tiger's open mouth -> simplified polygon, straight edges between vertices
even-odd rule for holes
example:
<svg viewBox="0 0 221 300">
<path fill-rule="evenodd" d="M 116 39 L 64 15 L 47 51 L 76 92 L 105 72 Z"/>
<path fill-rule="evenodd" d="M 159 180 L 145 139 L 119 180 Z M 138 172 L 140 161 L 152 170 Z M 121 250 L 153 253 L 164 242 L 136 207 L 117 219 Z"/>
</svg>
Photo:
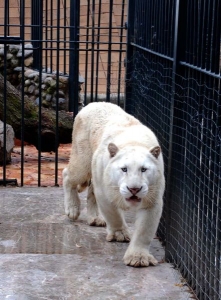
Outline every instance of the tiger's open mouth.
<svg viewBox="0 0 221 300">
<path fill-rule="evenodd" d="M 134 195 L 129 198 L 126 198 L 127 201 L 132 202 L 140 202 L 141 200 L 142 199 L 137 197 L 137 196 Z"/>
</svg>

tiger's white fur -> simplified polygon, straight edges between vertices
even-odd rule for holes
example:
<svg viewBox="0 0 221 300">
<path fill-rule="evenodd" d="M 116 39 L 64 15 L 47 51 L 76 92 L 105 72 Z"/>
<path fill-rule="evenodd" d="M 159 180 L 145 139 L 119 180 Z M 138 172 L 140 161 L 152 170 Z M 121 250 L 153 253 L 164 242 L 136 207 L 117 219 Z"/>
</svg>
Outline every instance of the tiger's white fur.
<svg viewBox="0 0 221 300">
<path fill-rule="evenodd" d="M 63 171 L 63 178 L 65 213 L 72 219 L 76 220 L 80 213 L 80 201 L 77 190 L 84 186 L 92 179 L 88 192 L 87 206 L 88 212 L 88 224 L 100 226 L 107 225 L 107 241 L 131 241 L 124 257 L 124 264 L 134 266 L 145 266 L 157 264 L 157 260 L 149 253 L 150 244 L 156 232 L 162 212 L 164 188 L 165 184 L 163 159 L 160 146 L 154 133 L 148 128 L 140 123 L 137 119 L 126 113 L 116 105 L 102 102 L 90 104 L 83 108 L 76 118 L 74 123 L 72 141 L 72 147 L 69 164 Z M 131 238 L 128 227 L 125 221 L 123 211 L 133 207 L 136 211 L 135 229 Z"/>
</svg>

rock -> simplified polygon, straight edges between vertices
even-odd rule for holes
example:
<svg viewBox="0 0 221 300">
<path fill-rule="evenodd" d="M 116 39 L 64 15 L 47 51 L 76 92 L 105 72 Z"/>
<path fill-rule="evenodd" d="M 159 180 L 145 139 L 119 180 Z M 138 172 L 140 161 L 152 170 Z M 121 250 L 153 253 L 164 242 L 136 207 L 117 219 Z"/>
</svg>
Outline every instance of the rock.
<svg viewBox="0 0 221 300">
<path fill-rule="evenodd" d="M 66 102 L 67 101 L 63 98 L 59 98 L 58 101 L 59 104 L 62 104 Z"/>
<path fill-rule="evenodd" d="M 8 60 L 10 60 L 13 56 L 13 54 L 9 53 L 7 53 L 6 58 Z"/>
<path fill-rule="evenodd" d="M 39 98 L 40 97 L 36 98 L 35 103 L 35 105 L 39 106 Z"/>
<path fill-rule="evenodd" d="M 14 71 L 18 72 L 22 72 L 22 67 L 16 67 L 15 66 Z"/>
<path fill-rule="evenodd" d="M 82 84 L 85 82 L 85 79 L 80 75 L 79 76 L 78 81 L 81 85 Z"/>
<path fill-rule="evenodd" d="M 57 86 L 53 87 L 50 86 L 46 91 L 48 94 L 53 94 L 56 87 Z"/>
<path fill-rule="evenodd" d="M 49 102 L 52 100 L 52 95 L 48 94 L 47 94 L 45 98 L 46 101 Z"/>
<path fill-rule="evenodd" d="M 30 85 L 28 89 L 28 93 L 32 94 L 35 90 L 35 85 L 31 84 L 33 85 Z"/>
<path fill-rule="evenodd" d="M 59 75 L 63 75 L 63 73 L 59 71 L 57 72 L 56 70 L 51 73 L 54 75 L 54 79 L 55 78 L 57 77 L 57 73 Z M 55 75 L 56 75 L 56 76 L 55 76 Z"/>
<path fill-rule="evenodd" d="M 29 96 L 30 101 L 34 103 L 36 99 L 36 96 L 32 95 Z"/>
<path fill-rule="evenodd" d="M 58 96 L 62 98 L 65 98 L 65 95 L 63 91 L 61 90 L 58 91 Z M 55 91 L 54 95 L 56 98 L 57 93 Z"/>
<path fill-rule="evenodd" d="M 25 58 L 32 54 L 33 52 L 33 48 L 32 44 L 27 44 L 25 45 L 24 54 L 24 58 Z M 20 48 L 17 54 L 17 57 L 22 57 L 22 45 L 20 45 Z"/>
<path fill-rule="evenodd" d="M 24 64 L 26 67 L 30 67 L 33 63 L 33 57 L 31 56 L 29 57 L 24 60 Z"/>
<path fill-rule="evenodd" d="M 66 103 L 66 102 L 65 98 L 58 98 L 58 104 L 60 109 L 63 108 Z M 57 101 L 56 97 L 53 97 L 52 100 L 52 107 L 55 108 L 56 108 L 56 101 Z"/>
<path fill-rule="evenodd" d="M 56 98 L 57 98 L 59 109 L 60 109 L 68 103 L 68 93 L 69 77 L 66 73 L 57 71 L 53 71 L 49 68 L 44 68 L 40 71 L 32 69 L 33 59 L 33 49 L 32 44 L 26 44 L 24 50 L 23 48 L 24 59 L 21 59 L 22 55 L 22 45 L 15 44 L 17 45 L 10 44 L 5 47 L 4 44 L 0 44 L 0 53 L 4 54 L 4 50 L 6 49 L 7 61 L 7 80 L 11 82 L 14 86 L 20 90 L 22 90 L 22 82 L 25 81 L 24 91 L 28 96 L 31 102 L 33 102 L 37 105 L 39 105 L 39 95 L 41 95 L 41 101 L 43 106 L 47 106 L 50 108 L 56 104 Z M 81 85 L 85 82 L 84 78 L 80 74 L 78 78 L 79 84 L 79 91 Z M 4 68 L 4 56 L 0 56 L 0 68 Z M 83 102 L 80 97 L 79 103 Z M 44 105 L 42 101 L 46 101 Z M 23 67 L 20 65 L 24 63 Z"/>
<path fill-rule="evenodd" d="M 14 145 L 14 131 L 11 125 L 6 124 L 6 163 L 10 163 L 11 161 L 11 155 Z M 0 164 L 3 164 L 4 158 L 4 124 L 1 120 L 0 122 Z"/>
<path fill-rule="evenodd" d="M 47 73 L 51 73 L 51 69 L 49 68 L 45 69 L 47 68 L 44 68 L 43 67 L 42 72 Z"/>
<path fill-rule="evenodd" d="M 35 71 L 31 69 L 27 69 L 24 74 L 24 76 L 30 79 L 32 79 L 36 76 L 40 74 L 39 73 L 38 71 Z"/>
<path fill-rule="evenodd" d="M 49 107 L 49 103 L 45 100 L 42 101 L 42 106 L 48 108 Z"/>
<path fill-rule="evenodd" d="M 11 61 L 11 65 L 14 69 L 15 68 L 19 65 L 19 60 L 15 58 L 12 58 Z"/>
<path fill-rule="evenodd" d="M 39 89 L 35 89 L 34 94 L 35 96 L 39 96 Z"/>
<path fill-rule="evenodd" d="M 26 79 L 28 80 L 25 80 L 24 84 L 26 85 L 24 86 L 29 86 L 31 84 L 31 80 L 30 79 Z"/>
<path fill-rule="evenodd" d="M 51 80 L 50 83 L 50 87 L 55 88 L 56 88 L 57 84 L 56 80 Z"/>
<path fill-rule="evenodd" d="M 63 76 L 59 76 L 59 81 L 62 83 L 67 84 L 69 80 L 69 77 Z"/>
<path fill-rule="evenodd" d="M 12 44 L 11 45 L 10 43 L 9 48 L 10 53 L 15 54 L 19 51 L 20 47 L 20 45 Z"/>
<path fill-rule="evenodd" d="M 44 84 L 49 84 L 50 86 L 50 83 L 53 79 L 50 77 L 46 77 L 44 81 Z"/>
<path fill-rule="evenodd" d="M 33 80 L 34 80 L 35 83 L 39 82 L 39 78 L 40 74 L 39 74 L 35 76 Z"/>
<path fill-rule="evenodd" d="M 46 73 L 42 73 L 41 76 L 41 82 L 45 82 L 43 81 L 47 78 L 47 74 Z"/>
<path fill-rule="evenodd" d="M 68 85 L 60 82 L 59 83 L 59 89 L 65 89 L 67 86 Z"/>
</svg>

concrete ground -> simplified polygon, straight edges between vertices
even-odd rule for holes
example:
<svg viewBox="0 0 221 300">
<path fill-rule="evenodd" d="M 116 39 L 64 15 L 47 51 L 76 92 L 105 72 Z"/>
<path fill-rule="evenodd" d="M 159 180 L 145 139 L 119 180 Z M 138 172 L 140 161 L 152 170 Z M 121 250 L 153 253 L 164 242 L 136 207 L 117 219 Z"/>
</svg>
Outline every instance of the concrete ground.
<svg viewBox="0 0 221 300">
<path fill-rule="evenodd" d="M 122 259 L 128 245 L 124 243 L 110 243 L 105 240 L 106 233 L 105 228 L 91 227 L 86 224 L 85 192 L 81 194 L 82 202 L 82 211 L 78 221 L 72 222 L 64 215 L 63 202 L 63 192 L 62 188 L 5 187 L 0 187 L 0 299 L 20 300 L 57 299 L 62 300 L 71 299 L 75 300 L 126 299 L 133 300 L 137 299 L 160 300 L 172 299 L 176 300 L 189 299 L 190 295 L 182 285 L 180 274 L 169 264 L 164 262 L 164 250 L 157 239 L 153 240 L 151 251 L 160 263 L 156 267 L 140 268 L 134 268 L 123 265 Z M 132 218 L 129 213 L 126 219 L 132 228 Z"/>
</svg>

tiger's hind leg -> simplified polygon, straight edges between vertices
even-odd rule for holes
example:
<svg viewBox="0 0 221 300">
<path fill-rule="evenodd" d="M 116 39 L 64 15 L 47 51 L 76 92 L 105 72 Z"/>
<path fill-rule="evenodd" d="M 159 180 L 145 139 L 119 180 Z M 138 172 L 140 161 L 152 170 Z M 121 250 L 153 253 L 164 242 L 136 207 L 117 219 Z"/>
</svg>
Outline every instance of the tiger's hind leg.
<svg viewBox="0 0 221 300">
<path fill-rule="evenodd" d="M 93 185 L 92 181 L 91 181 L 88 188 L 87 203 L 87 221 L 90 226 L 98 226 L 102 227 L 106 226 L 106 223 L 103 218 L 100 214 L 96 199 L 94 193 L 93 189 Z"/>
</svg>

